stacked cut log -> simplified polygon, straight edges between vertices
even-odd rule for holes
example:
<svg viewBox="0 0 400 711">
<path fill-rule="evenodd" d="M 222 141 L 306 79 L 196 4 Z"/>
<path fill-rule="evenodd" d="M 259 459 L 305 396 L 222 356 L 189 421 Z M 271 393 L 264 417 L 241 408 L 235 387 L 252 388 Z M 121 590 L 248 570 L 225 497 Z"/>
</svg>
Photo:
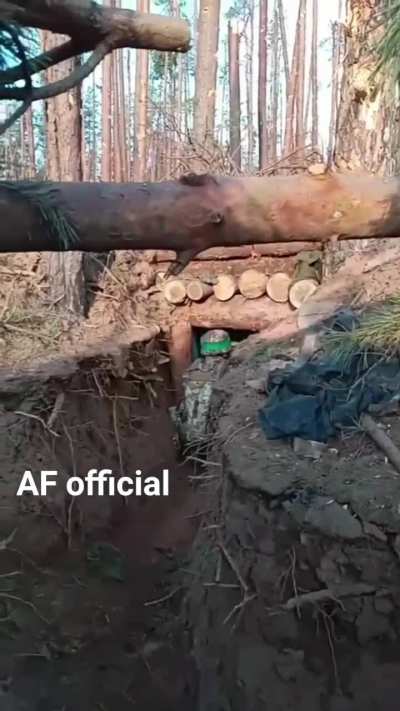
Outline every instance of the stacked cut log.
<svg viewBox="0 0 400 711">
<path fill-rule="evenodd" d="M 178 318 L 185 320 L 194 328 L 221 328 L 254 332 L 272 328 L 279 322 L 292 319 L 294 313 L 315 291 L 321 282 L 322 276 L 321 251 L 303 252 L 285 259 L 283 270 L 279 268 L 283 260 L 268 257 L 246 258 L 241 254 L 226 261 L 226 250 L 210 250 L 214 253 L 209 261 L 204 258 L 191 264 L 188 269 L 177 277 L 167 279 L 162 275 L 159 284 L 167 301 L 175 307 L 183 307 L 177 311 Z"/>
</svg>

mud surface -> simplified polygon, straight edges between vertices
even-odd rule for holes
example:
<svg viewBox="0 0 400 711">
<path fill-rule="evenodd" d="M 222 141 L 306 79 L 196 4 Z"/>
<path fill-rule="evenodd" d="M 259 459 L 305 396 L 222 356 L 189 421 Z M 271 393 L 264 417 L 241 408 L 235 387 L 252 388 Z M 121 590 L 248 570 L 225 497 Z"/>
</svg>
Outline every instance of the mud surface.
<svg viewBox="0 0 400 711">
<path fill-rule="evenodd" d="M 179 617 L 182 596 L 181 577 L 197 524 L 198 496 L 195 500 L 188 478 L 193 468 L 179 463 L 167 409 L 170 400 L 163 373 L 142 353 L 142 370 L 128 361 L 123 377 L 118 376 L 110 363 L 86 362 L 71 377 L 67 369 L 46 380 L 44 372 L 24 379 L 22 372 L 7 379 L 4 375 L 0 389 L 2 439 L 0 446 L 1 467 L 0 588 L 0 707 L 2 711 L 102 711 L 152 708 L 162 711 L 191 708 L 195 682 L 187 641 Z M 138 467 L 147 475 L 158 476 L 162 468 L 169 468 L 171 476 L 171 495 L 165 499 L 106 497 L 79 497 L 73 505 L 65 495 L 63 475 L 84 474 L 92 467 L 110 467 L 115 474 L 133 474 Z M 45 500 L 27 495 L 17 499 L 16 490 L 24 470 L 58 469 L 60 484 Z"/>
<path fill-rule="evenodd" d="M 360 432 L 350 431 L 331 443 L 319 462 L 303 458 L 287 443 L 267 441 L 259 426 L 257 414 L 266 397 L 257 391 L 257 381 L 264 379 L 270 367 L 286 361 L 294 354 L 286 349 L 272 352 L 270 348 L 232 361 L 215 394 L 215 419 L 218 423 L 214 442 L 210 442 L 209 458 L 221 453 L 213 497 L 213 512 L 199 533 L 192 561 L 192 572 L 198 576 L 187 598 L 186 615 L 193 629 L 195 656 L 200 675 L 198 711 L 247 710 L 362 711 L 397 709 L 400 689 L 400 538 L 400 478 L 380 453 Z M 381 421 L 400 446 L 398 417 Z"/>
</svg>

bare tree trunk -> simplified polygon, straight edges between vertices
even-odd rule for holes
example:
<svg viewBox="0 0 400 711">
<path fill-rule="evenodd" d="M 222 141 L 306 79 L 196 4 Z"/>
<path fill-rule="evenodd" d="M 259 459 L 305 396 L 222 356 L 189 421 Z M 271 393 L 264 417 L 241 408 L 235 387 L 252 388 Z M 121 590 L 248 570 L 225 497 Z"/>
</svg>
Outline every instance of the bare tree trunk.
<svg viewBox="0 0 400 711">
<path fill-rule="evenodd" d="M 97 178 L 97 160 L 98 156 L 97 151 L 97 138 L 96 123 L 94 119 L 97 113 L 96 96 L 96 77 L 95 72 L 93 72 L 92 79 L 92 112 L 93 116 L 92 123 L 92 138 L 91 142 L 92 150 L 91 173 L 91 180 L 95 181 Z"/>
<path fill-rule="evenodd" d="M 36 172 L 36 156 L 34 132 L 32 107 L 29 107 L 22 118 L 22 132 L 24 143 L 24 149 L 26 165 L 26 174 L 29 178 L 35 176 Z"/>
<path fill-rule="evenodd" d="M 46 101 L 47 153 L 47 174 L 49 179 L 59 181 L 81 181 L 83 176 L 82 153 L 82 119 L 81 114 L 82 104 L 80 87 Z M 81 316 L 84 312 L 85 302 L 83 268 L 83 257 L 81 253 L 68 253 L 64 254 L 56 252 L 49 255 L 47 265 L 50 287 L 50 295 L 55 304 L 62 307 L 72 314 Z M 75 69 L 80 60 L 73 58 L 47 71 L 47 82 L 55 82 Z M 47 51 L 58 45 L 64 38 L 49 32 L 43 32 L 43 50 Z"/>
<path fill-rule="evenodd" d="M 113 179 L 117 182 L 123 182 L 122 157 L 121 132 L 120 101 L 119 69 L 118 64 L 119 58 L 116 52 L 112 58 L 112 144 L 113 172 Z"/>
<path fill-rule="evenodd" d="M 305 85 L 305 53 L 306 31 L 307 0 L 300 0 L 299 13 L 298 36 L 298 51 L 297 58 L 298 66 L 296 79 L 297 83 L 296 90 L 296 148 L 300 149 L 299 156 L 303 151 L 305 143 L 304 128 L 304 107 Z"/>
<path fill-rule="evenodd" d="M 351 0 L 349 17 L 347 21 L 345 57 L 336 135 L 335 160 L 339 165 L 348 169 L 367 170 L 379 175 L 393 175 L 400 171 L 400 127 L 398 119 L 400 107 L 400 97 L 391 71 L 384 70 L 374 78 L 372 73 L 377 69 L 378 58 L 376 50 L 377 45 L 384 32 L 384 16 L 380 14 L 385 6 L 381 0 L 371 0 L 367 3 L 360 0 Z"/>
<path fill-rule="evenodd" d="M 241 128 L 240 123 L 241 119 L 240 100 L 240 84 L 239 61 L 240 39 L 238 22 L 236 21 L 232 26 L 231 21 L 228 25 L 229 68 L 230 124 L 230 149 L 233 162 L 240 172 L 241 166 Z"/>
<path fill-rule="evenodd" d="M 136 156 L 135 179 L 144 181 L 146 177 L 147 157 L 148 106 L 149 94 L 149 58 L 148 53 L 144 50 L 138 50 L 136 54 L 136 81 L 135 85 L 136 109 L 136 119 L 135 123 L 136 133 Z M 150 6 L 149 0 L 138 0 L 138 12 L 148 13 Z"/>
<path fill-rule="evenodd" d="M 267 43 L 268 35 L 268 0 L 260 0 L 259 13 L 259 62 L 258 85 L 258 121 L 259 143 L 259 167 L 261 170 L 266 166 L 268 159 L 267 113 L 266 101 L 267 85 L 267 59 L 268 47 Z"/>
<path fill-rule="evenodd" d="M 290 76 L 289 59 L 288 46 L 286 28 L 285 17 L 284 13 L 282 0 L 278 0 L 278 9 L 280 29 L 280 35 L 282 47 L 282 51 L 284 68 L 286 88 L 286 96 L 288 101 L 289 93 Z"/>
<path fill-rule="evenodd" d="M 292 61 L 288 89 L 288 93 L 286 109 L 285 128 L 284 153 L 287 155 L 293 151 L 295 147 L 294 125 L 294 121 L 296 113 L 296 99 L 298 84 L 298 77 L 299 63 L 298 59 L 299 53 L 300 27 L 301 20 L 302 0 L 299 0 L 299 9 L 292 57 Z"/>
<path fill-rule="evenodd" d="M 311 65 L 310 69 L 311 79 L 310 85 L 312 88 L 312 121 L 311 138 L 313 147 L 316 148 L 319 142 L 319 122 L 318 99 L 318 0 L 313 0 L 312 13 L 312 36 L 311 59 Z"/>
<path fill-rule="evenodd" d="M 337 42 L 338 63 L 343 64 L 343 75 L 334 151 L 334 163 L 343 169 L 354 171 L 367 171 L 380 176 L 390 176 L 398 173 L 400 169 L 400 126 L 399 122 L 400 100 L 397 81 L 393 73 L 385 69 L 374 77 L 378 64 L 377 46 L 385 31 L 385 3 L 380 0 L 371 0 L 367 3 L 363 0 L 351 0 L 349 7 L 349 15 L 346 22 L 346 31 L 338 35 Z M 345 37 L 344 61 L 341 60 L 342 35 Z M 366 243 L 350 245 L 351 249 L 366 248 Z"/>
<path fill-rule="evenodd" d="M 194 112 L 194 139 L 200 146 L 206 143 L 213 143 L 215 127 L 216 87 L 217 71 L 217 57 L 219 33 L 220 0 L 200 0 L 200 7 L 198 29 L 198 34 Z"/>
<path fill-rule="evenodd" d="M 247 123 L 248 145 L 248 154 L 247 167 L 250 172 L 253 168 L 255 139 L 254 130 L 253 107 L 254 106 L 253 95 L 254 74 L 253 67 L 254 41 L 254 0 L 249 0 L 249 29 L 246 33 L 246 79 L 247 85 L 246 89 L 247 105 Z"/>
<path fill-rule="evenodd" d="M 278 4 L 276 0 L 275 0 L 274 11 L 272 50 L 272 67 L 273 65 L 271 92 L 271 149 L 270 153 L 272 161 L 276 161 L 277 157 L 278 143 L 278 122 L 279 100 L 280 68 L 279 24 Z"/>
<path fill-rule="evenodd" d="M 107 56 L 103 61 L 102 68 L 102 143 L 101 166 L 101 180 L 105 182 L 112 180 L 111 158 L 112 150 L 112 75 L 111 56 Z"/>
</svg>

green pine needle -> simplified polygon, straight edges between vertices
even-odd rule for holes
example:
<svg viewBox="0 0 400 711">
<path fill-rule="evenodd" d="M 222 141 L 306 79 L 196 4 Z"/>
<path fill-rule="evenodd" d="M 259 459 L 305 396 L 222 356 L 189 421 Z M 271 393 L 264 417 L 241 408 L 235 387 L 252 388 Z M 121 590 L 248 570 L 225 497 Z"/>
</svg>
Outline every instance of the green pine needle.
<svg viewBox="0 0 400 711">
<path fill-rule="evenodd" d="M 331 331 L 326 334 L 324 344 L 327 350 L 337 362 L 347 365 L 355 356 L 364 356 L 366 360 L 370 356 L 388 356 L 400 353 L 400 294 L 393 297 L 383 304 L 367 312 L 362 316 L 359 324 L 353 329 L 349 331 Z"/>
<path fill-rule="evenodd" d="M 0 186 L 16 193 L 21 197 L 29 201 L 39 212 L 51 239 L 65 251 L 70 249 L 77 244 L 79 239 L 77 231 L 75 227 L 57 203 L 58 191 L 57 187 L 51 183 L 43 182 L 37 183 L 26 181 L 22 181 L 15 183 L 1 181 Z"/>
</svg>

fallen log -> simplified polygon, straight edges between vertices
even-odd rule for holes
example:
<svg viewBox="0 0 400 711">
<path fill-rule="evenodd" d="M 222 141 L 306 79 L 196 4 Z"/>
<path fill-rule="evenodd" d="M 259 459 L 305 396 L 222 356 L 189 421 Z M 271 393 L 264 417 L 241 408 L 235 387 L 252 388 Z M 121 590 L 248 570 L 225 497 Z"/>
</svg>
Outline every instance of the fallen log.
<svg viewBox="0 0 400 711">
<path fill-rule="evenodd" d="M 237 293 L 238 289 L 235 277 L 230 274 L 222 274 L 217 276 L 217 281 L 214 285 L 213 289 L 215 297 L 218 301 L 224 302 L 230 300 Z"/>
<path fill-rule="evenodd" d="M 256 332 L 270 327 L 288 317 L 291 312 L 290 307 L 286 304 L 279 304 L 271 302 L 267 297 L 262 297 L 256 300 L 249 301 L 240 295 L 236 295 L 229 301 L 223 303 L 212 296 L 203 304 L 191 304 L 187 313 L 187 317 L 193 327 L 210 329 L 219 328 L 231 330 L 241 330 L 251 332 Z"/>
<path fill-rule="evenodd" d="M 77 250 L 82 251 L 103 252 L 119 249 L 169 249 L 178 252 L 177 272 L 197 254 L 209 248 L 257 244 L 306 241 L 312 244 L 328 241 L 335 237 L 339 239 L 399 237 L 400 233 L 400 178 L 386 180 L 373 176 L 327 173 L 323 175 L 298 175 L 271 177 L 236 177 L 186 176 L 177 181 L 135 184 L 89 183 L 0 183 L 0 222 L 2 229 L 0 252 Z"/>
<path fill-rule="evenodd" d="M 302 252 L 310 249 L 310 242 L 294 242 L 292 243 L 262 244 L 252 245 L 246 245 L 235 247 L 219 247 L 208 249 L 195 255 L 194 259 L 201 261 L 211 261 L 237 259 L 246 259 L 258 256 L 276 258 L 294 256 Z M 173 262 L 178 258 L 176 252 L 169 250 L 156 250 L 154 257 L 155 263 Z M 318 249 L 319 242 L 314 246 Z"/>
<path fill-rule="evenodd" d="M 238 287 L 240 292 L 246 299 L 255 299 L 264 295 L 266 290 L 266 275 L 257 269 L 247 269 L 239 276 Z"/>
</svg>

